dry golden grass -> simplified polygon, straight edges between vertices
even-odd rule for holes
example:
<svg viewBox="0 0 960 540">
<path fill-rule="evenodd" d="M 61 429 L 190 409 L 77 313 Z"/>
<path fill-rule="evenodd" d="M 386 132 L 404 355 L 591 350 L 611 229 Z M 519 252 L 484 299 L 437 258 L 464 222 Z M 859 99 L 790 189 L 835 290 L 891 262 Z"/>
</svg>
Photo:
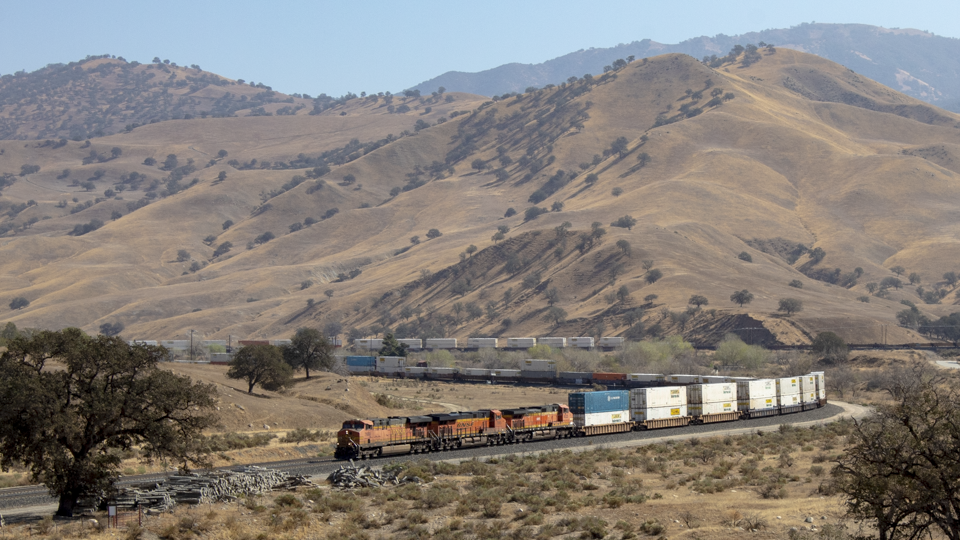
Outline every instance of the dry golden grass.
<svg viewBox="0 0 960 540">
<path fill-rule="evenodd" d="M 475 150 L 456 166 L 453 174 L 391 199 L 389 189 L 405 184 L 406 174 L 440 160 L 455 146 L 458 129 L 473 121 L 459 117 L 388 145 L 329 173 L 324 189 L 306 196 L 306 184 L 271 200 L 272 210 L 252 218 L 261 191 L 275 189 L 302 171 L 236 171 L 222 163 L 196 172 L 201 184 L 112 222 L 109 214 L 140 194 L 103 202 L 73 216 L 54 205 L 65 196 L 88 200 L 100 193 L 64 193 L 68 183 L 54 178 L 63 167 L 85 176 L 102 167 L 110 178 L 135 170 L 156 178 L 164 174 L 140 164 L 145 157 L 195 157 L 201 165 L 222 147 L 239 160 L 286 160 L 340 146 L 351 139 L 374 140 L 455 111 L 476 109 L 481 98 L 459 94 L 453 103 L 442 102 L 403 114 L 386 114 L 381 106 L 353 104 L 319 116 L 255 117 L 164 122 L 94 141 L 94 148 L 122 147 L 123 158 L 100 165 L 78 166 L 85 153 L 76 142 L 54 152 L 17 141 L 1 141 L 0 171 L 18 172 L 20 164 L 37 163 L 43 169 L 3 191 L 6 200 L 39 202 L 16 219 L 51 216 L 16 236 L 0 238 L 0 300 L 25 295 L 32 306 L 4 317 L 22 326 L 57 328 L 73 325 L 95 332 L 101 323 L 123 321 L 128 337 L 177 338 L 194 329 L 209 337 L 288 337 L 296 327 L 334 320 L 362 328 L 405 306 L 422 306 L 427 313 L 449 312 L 453 303 L 498 301 L 507 287 L 521 293 L 521 279 L 536 269 L 558 289 L 569 323 L 557 328 L 541 319 L 547 304 L 542 294 L 528 291 L 491 321 L 484 317 L 450 331 L 455 335 L 580 335 L 602 321 L 608 335 L 625 330 L 621 309 L 639 306 L 644 295 L 657 294 L 656 309 L 683 310 L 691 294 L 706 295 L 715 311 L 684 331 L 724 326 L 730 315 L 747 314 L 786 343 L 807 342 L 815 332 L 831 328 L 850 341 L 880 341 L 885 324 L 888 342 L 925 340 L 895 324 L 901 298 L 921 303 L 911 287 L 861 304 L 867 282 L 879 282 L 895 264 L 920 273 L 928 289 L 956 265 L 960 251 L 955 213 L 960 204 L 959 117 L 930 107 L 812 55 L 781 49 L 747 69 L 733 64 L 714 70 L 679 54 L 634 63 L 573 101 L 574 110 L 592 102 L 582 130 L 569 129 L 551 145 L 555 161 L 526 182 L 518 164 L 532 135 L 504 144 L 518 124 L 478 136 Z M 460 298 L 449 291 L 454 277 L 372 309 L 371 301 L 419 279 L 421 270 L 439 271 L 457 263 L 466 245 L 488 248 L 498 225 L 510 226 L 511 250 L 539 255 L 528 270 L 512 276 L 501 271 L 504 254 L 486 257 L 481 287 Z M 780 237 L 828 252 L 818 268 L 864 269 L 864 275 L 851 290 L 806 278 L 784 259 L 749 248 L 743 241 Z M 528 196 L 558 169 L 577 171 L 621 135 L 629 139 L 631 152 L 622 159 L 606 158 L 542 203 L 564 202 L 563 210 L 523 223 Z M 560 259 L 544 248 L 553 228 L 566 220 L 582 232 L 598 221 L 609 229 L 601 246 L 581 255 L 570 245 Z M 736 97 L 693 118 L 651 129 L 658 113 L 674 114 L 689 101 L 684 91 L 704 89 L 707 81 Z M 488 106 L 499 121 L 522 109 L 553 111 L 549 91 Z M 189 264 L 175 262 L 177 249 L 187 249 L 197 261 L 208 261 L 214 248 L 201 242 L 209 234 L 235 248 L 199 272 L 181 275 Z M 504 183 L 469 167 L 475 157 L 496 163 L 497 147 L 505 144 L 514 162 Z M 781 297 L 801 298 L 805 309 L 789 319 L 773 316 Z M 76 238 L 63 235 L 75 225 L 95 218 L 108 222 L 104 229 Z M 339 215 L 288 235 L 287 226 L 337 207 Z M 741 310 L 727 300 L 732 291 L 746 288 L 755 294 L 755 301 Z M 633 300 L 613 310 L 604 297 L 626 284 Z M 397 255 L 396 251 L 434 227 L 444 235 Z M 941 305 L 921 307 L 934 318 L 956 309 L 952 290 Z M 664 278 L 649 285 L 639 261 L 653 259 Z M 628 213 L 639 221 L 632 230 L 608 228 L 609 222 Z M 267 230 L 279 238 L 249 251 L 243 246 Z M 354 280 L 333 284 L 336 274 L 360 267 L 364 272 Z M 618 257 L 615 241 L 629 240 L 635 255 Z M 354 174 L 363 188 L 336 185 L 345 174 Z M 611 280 L 608 264 L 620 262 L 623 272 Z M 648 166 L 636 167 L 640 151 L 652 156 Z M 593 187 L 582 182 L 588 172 L 600 175 Z M 221 169 L 229 172 L 226 183 L 212 184 Z M 753 264 L 736 259 L 740 251 L 752 253 Z M 794 278 L 804 282 L 802 291 L 786 286 Z M 499 325 L 505 316 L 514 321 L 509 331 Z M 227 232 L 220 227 L 227 218 L 237 223 Z M 509 206 L 521 215 L 502 218 Z M 523 128 L 532 131 L 537 123 L 530 117 Z M 522 234 L 545 230 L 539 239 Z M 301 291 L 304 279 L 315 284 Z"/>
<path fill-rule="evenodd" d="M 235 504 L 219 504 L 180 508 L 172 514 L 147 518 L 142 534 L 172 539 L 201 538 L 217 539 L 398 538 L 420 537 L 455 538 L 547 538 L 563 535 L 586 538 L 621 537 L 742 538 L 746 530 L 755 529 L 767 537 L 786 537 L 789 528 L 809 529 L 805 519 L 812 516 L 815 528 L 844 528 L 840 498 L 829 493 L 829 459 L 843 450 L 846 423 L 823 428 L 795 429 L 733 437 L 698 438 L 617 450 L 600 448 L 582 453 L 560 452 L 525 457 L 513 456 L 485 463 L 469 461 L 458 464 L 422 462 L 404 464 L 402 475 L 421 477 L 427 483 L 345 492 L 325 486 L 288 493 L 249 497 Z M 59 532 L 64 538 L 116 538 L 115 533 L 74 532 L 78 524 L 62 526 Z M 48 524 L 31 527 L 36 535 Z"/>
</svg>

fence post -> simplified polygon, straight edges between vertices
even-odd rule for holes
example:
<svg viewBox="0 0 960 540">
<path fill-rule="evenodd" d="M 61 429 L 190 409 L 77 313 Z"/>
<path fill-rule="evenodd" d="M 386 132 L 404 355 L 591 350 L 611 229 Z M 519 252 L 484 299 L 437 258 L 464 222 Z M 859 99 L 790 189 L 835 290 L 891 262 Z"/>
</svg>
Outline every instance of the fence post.
<svg viewBox="0 0 960 540">
<path fill-rule="evenodd" d="M 138 526 L 142 527 L 143 521 L 143 513 L 142 504 L 138 503 Z"/>
</svg>

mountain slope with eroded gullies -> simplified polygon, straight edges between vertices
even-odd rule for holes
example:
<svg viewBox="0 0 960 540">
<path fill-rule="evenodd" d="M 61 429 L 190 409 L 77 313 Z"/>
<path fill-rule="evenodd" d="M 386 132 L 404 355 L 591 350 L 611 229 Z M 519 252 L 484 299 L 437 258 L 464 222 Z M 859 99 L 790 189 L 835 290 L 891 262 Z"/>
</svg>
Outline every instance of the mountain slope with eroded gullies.
<svg viewBox="0 0 960 540">
<path fill-rule="evenodd" d="M 122 151 L 115 160 L 80 165 L 90 148 L 0 142 L 0 170 L 16 180 L 2 191 L 7 223 L 15 224 L 0 240 L 0 301 L 24 296 L 31 305 L 4 315 L 19 326 L 80 326 L 93 332 L 104 322 L 121 322 L 130 337 L 176 338 L 194 329 L 210 337 L 282 337 L 300 326 L 339 323 L 356 335 L 373 335 L 386 327 L 408 336 L 531 335 L 684 335 L 707 344 L 753 320 L 782 343 L 803 342 L 824 329 L 858 342 L 925 340 L 896 319 L 905 299 L 931 320 L 956 310 L 955 284 L 941 277 L 960 266 L 957 213 L 960 209 L 960 117 L 904 95 L 820 57 L 773 47 L 748 63 L 741 57 L 711 68 L 688 56 L 673 54 L 633 62 L 605 74 L 494 101 L 467 94 L 352 99 L 314 116 L 213 118 L 163 122 L 91 141 L 96 152 Z M 776 311 L 784 297 L 802 301 L 802 311 L 788 315 Z M 754 299 L 741 306 L 729 300 L 733 292 L 747 289 Z M 692 294 L 707 298 L 700 309 L 687 309 Z M 38 164 L 41 171 L 17 176 L 23 164 Z M 82 228 L 95 219 L 104 225 L 84 234 Z M 920 282 L 905 287 L 912 272 Z M 96 190 L 82 191 L 89 177 Z"/>
</svg>

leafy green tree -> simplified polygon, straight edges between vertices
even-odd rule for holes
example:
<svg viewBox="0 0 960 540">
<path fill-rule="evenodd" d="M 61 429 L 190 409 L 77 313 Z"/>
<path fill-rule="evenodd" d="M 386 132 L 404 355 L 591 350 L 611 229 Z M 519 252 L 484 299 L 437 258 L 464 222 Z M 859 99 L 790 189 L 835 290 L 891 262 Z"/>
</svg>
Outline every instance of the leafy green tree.
<svg viewBox="0 0 960 540">
<path fill-rule="evenodd" d="M 589 173 L 585 178 L 585 183 L 588 185 L 592 185 L 596 183 L 599 179 L 598 175 L 595 173 Z"/>
<path fill-rule="evenodd" d="M 869 293 L 872 294 L 878 289 L 878 284 L 874 282 L 866 283 L 866 287 Z"/>
<path fill-rule="evenodd" d="M 632 248 L 630 243 L 626 239 L 621 239 L 616 242 L 616 246 L 621 252 L 625 256 L 629 257 L 632 252 Z"/>
<path fill-rule="evenodd" d="M 110 323 L 109 322 L 100 325 L 100 334 L 110 337 L 117 336 L 123 331 L 125 326 L 122 322 Z"/>
<path fill-rule="evenodd" d="M 471 257 L 478 249 L 476 246 L 471 244 L 465 250 L 466 253 Z"/>
<path fill-rule="evenodd" d="M 880 281 L 880 289 L 887 289 L 891 288 L 898 289 L 902 286 L 902 282 L 898 278 L 892 277 L 887 277 Z"/>
<path fill-rule="evenodd" d="M 875 526 L 879 540 L 941 537 L 952 539 L 960 538 L 957 510 L 960 506 L 960 446 L 956 435 L 960 430 L 960 395 L 939 376 L 914 370 L 891 378 L 885 388 L 894 400 L 893 404 L 876 406 L 876 413 L 861 420 L 854 420 L 853 429 L 847 440 L 852 444 L 837 459 L 837 464 L 833 471 L 834 484 L 845 497 L 847 517 Z"/>
<path fill-rule="evenodd" d="M 704 296 L 700 295 L 693 295 L 688 299 L 688 304 L 694 305 L 698 308 L 705 305 L 708 305 L 709 303 L 708 299 Z"/>
<path fill-rule="evenodd" d="M 505 237 L 504 233 L 497 231 L 491 238 L 492 241 L 496 244 L 500 241 L 504 239 Z"/>
<path fill-rule="evenodd" d="M 788 285 L 795 288 L 802 289 L 803 285 L 802 281 L 796 279 L 791 281 Z"/>
<path fill-rule="evenodd" d="M 10 310 L 19 310 L 26 307 L 30 306 L 30 301 L 25 298 L 21 296 L 22 297 L 17 297 L 13 298 L 9 304 Z"/>
<path fill-rule="evenodd" d="M 559 290 L 555 287 L 551 287 L 545 291 L 544 296 L 548 303 L 551 307 L 559 301 Z"/>
<path fill-rule="evenodd" d="M 921 276 L 918 272 L 913 272 L 909 274 L 908 279 L 911 285 L 917 285 L 921 283 Z"/>
<path fill-rule="evenodd" d="M 542 319 L 543 321 L 548 322 L 552 322 L 555 326 L 559 326 L 561 324 L 565 321 L 567 316 L 567 312 L 561 308 L 555 306 L 551 306 L 546 312 Z"/>
<path fill-rule="evenodd" d="M 548 211 L 544 208 L 534 206 L 529 208 L 525 210 L 524 217 L 524 221 L 530 221 L 538 218 L 542 214 L 548 213 Z"/>
<path fill-rule="evenodd" d="M 504 215 L 505 219 L 513 216 L 517 214 L 517 212 L 514 208 L 510 207 L 506 211 Z"/>
<path fill-rule="evenodd" d="M 228 241 L 225 241 L 218 246 L 213 253 L 213 257 L 215 258 L 225 254 L 229 252 L 232 247 L 232 243 Z"/>
<path fill-rule="evenodd" d="M 226 180 L 227 179 L 227 175 L 226 171 L 221 171 L 218 173 L 217 180 L 218 182 L 222 182 Z"/>
<path fill-rule="evenodd" d="M 551 211 L 555 212 L 559 212 L 563 210 L 564 204 L 562 201 L 556 201 L 552 203 L 551 207 Z"/>
<path fill-rule="evenodd" d="M 408 353 L 408 345 L 398 342 L 392 333 L 387 333 L 383 340 L 381 349 L 378 351 L 378 355 L 381 356 L 406 357 Z"/>
<path fill-rule="evenodd" d="M 644 167 L 645 166 L 650 162 L 651 158 L 649 154 L 645 152 L 643 152 L 637 155 L 640 167 Z"/>
<path fill-rule="evenodd" d="M 744 251 L 738 255 L 738 259 L 739 259 L 746 262 L 752 262 L 752 257 L 748 252 Z"/>
<path fill-rule="evenodd" d="M 478 171 L 484 171 L 487 167 L 487 163 L 482 159 L 478 158 L 473 160 L 471 164 L 471 168 L 475 169 Z"/>
<path fill-rule="evenodd" d="M 662 278 L 663 274 L 659 269 L 651 269 L 646 273 L 645 279 L 648 283 L 652 284 Z"/>
<path fill-rule="evenodd" d="M 348 175 L 343 176 L 342 180 L 343 184 L 348 185 L 352 184 L 356 182 L 356 178 L 355 175 L 351 174 L 346 174 Z"/>
<path fill-rule="evenodd" d="M 218 155 L 217 153 L 219 159 L 223 159 L 228 156 L 228 152 L 225 150 L 222 149 L 218 151 Z"/>
<path fill-rule="evenodd" d="M 235 223 L 231 220 L 226 220 L 222 225 L 222 229 L 225 230 L 229 229 Z"/>
<path fill-rule="evenodd" d="M 619 302 L 623 303 L 627 302 L 630 298 L 630 293 L 628 288 L 626 285 L 622 285 L 617 291 L 616 295 Z"/>
<path fill-rule="evenodd" d="M 943 279 L 944 279 L 950 287 L 955 286 L 960 278 L 956 272 L 947 272 L 943 275 Z"/>
<path fill-rule="evenodd" d="M 836 334 L 828 331 L 819 333 L 812 343 L 812 351 L 821 357 L 836 363 L 846 360 L 848 353 L 848 347 L 842 338 Z"/>
<path fill-rule="evenodd" d="M 245 346 L 238 351 L 229 365 L 227 377 L 233 379 L 244 379 L 248 384 L 248 393 L 252 394 L 256 384 L 268 390 L 280 389 L 289 385 L 293 374 L 293 369 L 285 362 L 280 348 L 269 344 Z"/>
<path fill-rule="evenodd" d="M 778 311 L 784 312 L 788 316 L 798 312 L 802 311 L 802 301 L 798 299 L 790 298 L 784 298 L 779 300 L 779 304 Z"/>
<path fill-rule="evenodd" d="M 627 228 L 628 230 L 632 230 L 632 227 L 637 224 L 637 220 L 630 215 L 626 215 L 622 217 L 611 223 L 611 227 Z"/>
<path fill-rule="evenodd" d="M 181 249 L 179 249 L 177 255 L 177 262 L 184 262 L 189 261 L 191 257 L 189 252 L 187 250 Z"/>
<path fill-rule="evenodd" d="M 56 332 L 42 331 L 28 337 L 18 337 L 10 341 L 0 359 L 0 463 L 5 471 L 16 464 L 28 467 L 33 481 L 44 484 L 59 501 L 57 515 L 71 517 L 80 497 L 105 495 L 120 474 L 123 452 L 139 446 L 141 456 L 176 460 L 184 466 L 204 463 L 195 441 L 202 437 L 202 431 L 215 425 L 215 389 L 158 367 L 167 354 L 162 347 L 126 344 L 122 339 L 102 336 L 91 338 L 75 327 Z"/>
<path fill-rule="evenodd" d="M 290 343 L 282 347 L 282 355 L 285 362 L 296 371 L 305 370 L 306 379 L 310 379 L 309 370 L 329 370 L 333 365 L 335 361 L 333 354 L 333 346 L 319 330 L 308 328 L 298 328 Z"/>
<path fill-rule="evenodd" d="M 730 298 L 731 301 L 738 304 L 742 308 L 745 304 L 749 304 L 754 299 L 754 295 L 745 289 L 743 290 L 734 292 Z"/>
<path fill-rule="evenodd" d="M 611 192 L 613 196 L 618 197 L 623 194 L 623 189 L 619 187 L 614 187 Z"/>
<path fill-rule="evenodd" d="M 610 149 L 612 153 L 616 153 L 621 159 L 627 151 L 629 142 L 627 138 L 621 136 L 616 139 L 611 145 Z"/>
<path fill-rule="evenodd" d="M 439 230 L 434 228 L 435 229 L 431 229 L 426 233 L 426 237 L 429 239 L 434 239 L 439 237 L 443 235 L 442 234 Z"/>
<path fill-rule="evenodd" d="M 897 266 L 892 267 L 891 266 L 890 271 L 894 273 L 899 277 L 900 276 L 906 271 L 904 267 L 902 266 L 897 265 Z"/>
</svg>

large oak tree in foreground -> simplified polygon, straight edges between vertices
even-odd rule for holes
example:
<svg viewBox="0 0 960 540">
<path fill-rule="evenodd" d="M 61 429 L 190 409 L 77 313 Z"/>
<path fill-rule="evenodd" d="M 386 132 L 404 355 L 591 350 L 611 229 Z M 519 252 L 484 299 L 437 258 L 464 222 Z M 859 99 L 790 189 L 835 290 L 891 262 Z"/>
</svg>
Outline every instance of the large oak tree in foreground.
<svg viewBox="0 0 960 540">
<path fill-rule="evenodd" d="M 5 470 L 18 463 L 30 468 L 34 480 L 44 484 L 59 501 L 57 515 L 71 516 L 80 497 L 105 495 L 119 475 L 122 451 L 137 446 L 143 459 L 170 459 L 183 465 L 202 464 L 195 442 L 200 439 L 202 430 L 215 424 L 213 388 L 160 369 L 157 364 L 167 353 L 162 347 L 130 345 L 118 338 L 99 336 L 93 339 L 74 327 L 57 332 L 42 331 L 28 338 L 20 337 L 10 340 L 7 351 L 0 355 L 0 465 Z"/>
</svg>

